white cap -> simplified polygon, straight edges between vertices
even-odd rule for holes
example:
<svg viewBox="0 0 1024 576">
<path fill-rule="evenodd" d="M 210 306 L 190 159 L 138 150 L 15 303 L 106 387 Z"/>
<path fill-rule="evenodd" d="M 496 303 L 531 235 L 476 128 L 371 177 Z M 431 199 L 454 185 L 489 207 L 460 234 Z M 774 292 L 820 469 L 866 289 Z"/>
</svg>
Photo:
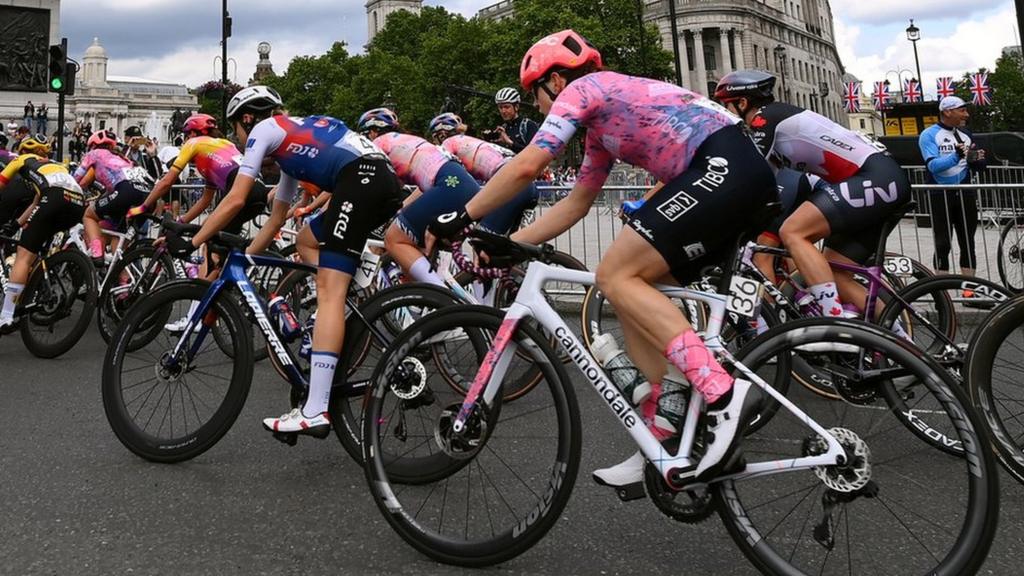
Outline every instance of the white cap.
<svg viewBox="0 0 1024 576">
<path fill-rule="evenodd" d="M 958 96 L 946 96 L 939 102 L 939 111 L 946 111 L 959 108 L 966 106 L 966 102 Z"/>
</svg>

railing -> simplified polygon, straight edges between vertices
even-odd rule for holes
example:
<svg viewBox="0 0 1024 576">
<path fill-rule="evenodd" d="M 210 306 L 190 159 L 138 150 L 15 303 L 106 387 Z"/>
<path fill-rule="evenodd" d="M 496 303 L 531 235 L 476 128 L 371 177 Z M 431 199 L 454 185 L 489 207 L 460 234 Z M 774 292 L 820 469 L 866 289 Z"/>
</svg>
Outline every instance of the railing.
<svg viewBox="0 0 1024 576">
<path fill-rule="evenodd" d="M 976 252 L 976 275 L 1000 283 L 997 261 L 1000 234 L 1004 226 L 1019 217 L 1024 225 L 1024 184 L 998 184 L 976 184 L 960 186 L 947 186 L 916 184 L 913 187 L 918 204 L 916 211 L 908 215 L 888 238 L 888 250 L 900 253 L 919 261 L 930 268 L 934 267 L 935 240 L 931 224 L 931 197 L 933 193 L 945 191 L 951 198 L 966 190 L 977 190 L 979 221 L 975 236 Z M 556 247 L 577 257 L 592 270 L 596 268 L 601 256 L 622 229 L 622 223 L 617 215 L 623 201 L 640 198 L 648 188 L 629 186 L 613 186 L 604 188 L 584 218 L 554 241 Z M 542 186 L 538 215 L 567 193 L 570 188 L 566 186 Z M 949 261 L 953 270 L 959 271 L 960 251 L 954 234 L 951 238 L 952 250 Z M 1018 259 L 1013 262 L 1016 266 L 1018 277 L 1024 272 L 1024 265 Z M 1011 232 L 1007 241 L 1016 241 L 1016 235 Z M 1006 258 L 1011 257 L 1007 248 Z"/>
</svg>

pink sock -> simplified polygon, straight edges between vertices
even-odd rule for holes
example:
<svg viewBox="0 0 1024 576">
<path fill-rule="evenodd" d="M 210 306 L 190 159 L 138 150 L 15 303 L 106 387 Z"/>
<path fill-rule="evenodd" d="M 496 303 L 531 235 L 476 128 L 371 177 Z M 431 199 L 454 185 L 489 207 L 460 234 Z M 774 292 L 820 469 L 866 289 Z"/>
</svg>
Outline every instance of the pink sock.
<svg viewBox="0 0 1024 576">
<path fill-rule="evenodd" d="M 684 374 L 687 379 L 704 397 L 708 404 L 713 403 L 731 390 L 734 380 L 715 359 L 712 353 L 693 330 L 686 330 L 670 342 L 665 353 L 666 358 L 671 362 Z"/>
<path fill-rule="evenodd" d="M 103 247 L 101 239 L 95 239 L 90 241 L 90 249 L 93 257 L 96 258 L 103 257 Z"/>
<path fill-rule="evenodd" d="M 658 403 L 658 399 L 661 394 L 661 383 L 651 383 L 651 395 L 640 405 L 641 416 L 648 428 L 659 442 L 675 436 L 673 432 L 659 427 L 654 424 Z"/>
</svg>

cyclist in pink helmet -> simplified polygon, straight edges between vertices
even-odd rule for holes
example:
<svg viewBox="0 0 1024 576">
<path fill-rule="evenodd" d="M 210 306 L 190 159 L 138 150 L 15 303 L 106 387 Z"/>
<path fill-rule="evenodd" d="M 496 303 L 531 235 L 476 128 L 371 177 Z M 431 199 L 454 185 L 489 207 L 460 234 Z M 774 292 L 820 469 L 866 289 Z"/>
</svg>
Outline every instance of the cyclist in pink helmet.
<svg viewBox="0 0 1024 576">
<path fill-rule="evenodd" d="M 89 206 L 85 214 L 83 221 L 91 255 L 95 263 L 100 266 L 104 265 L 104 245 L 100 222 L 107 221 L 116 226 L 120 224 L 129 209 L 143 200 L 148 192 L 147 187 L 147 176 L 144 170 L 135 166 L 117 151 L 118 142 L 115 134 L 108 130 L 101 130 L 92 134 L 86 143 L 88 151 L 73 176 L 82 188 L 86 189 L 96 180 L 104 190 L 104 194 Z"/>
<path fill-rule="evenodd" d="M 746 216 L 777 197 L 773 172 L 739 124 L 740 120 L 704 96 L 669 83 L 602 70 L 601 54 L 575 31 L 565 30 L 541 39 L 526 52 L 520 71 L 522 87 L 533 94 L 546 119 L 529 146 L 502 167 L 461 213 L 442 215 L 430 227 L 445 238 L 499 208 L 546 169 L 580 129 L 586 128 L 585 155 L 574 189 L 534 223 L 512 235 L 515 240 L 537 243 L 555 238 L 588 214 L 617 159 L 645 169 L 660 181 L 603 256 L 597 270 L 597 283 L 623 322 L 628 353 L 650 383 L 649 393 L 633 394 L 655 435 L 666 440 L 678 434 L 685 412 L 686 387 L 680 376 L 704 395 L 706 406 L 705 454 L 692 474 L 704 482 L 735 466 L 738 433 L 757 412 L 759 393 L 749 393 L 752 383 L 729 375 L 695 332 L 678 307 L 652 285 L 674 279 L 681 284 L 696 280 L 702 267 L 720 262 L 733 247 L 738 235 L 755 224 Z M 638 453 L 618 466 L 594 472 L 596 482 L 619 487 L 643 481 L 644 457 Z"/>
</svg>

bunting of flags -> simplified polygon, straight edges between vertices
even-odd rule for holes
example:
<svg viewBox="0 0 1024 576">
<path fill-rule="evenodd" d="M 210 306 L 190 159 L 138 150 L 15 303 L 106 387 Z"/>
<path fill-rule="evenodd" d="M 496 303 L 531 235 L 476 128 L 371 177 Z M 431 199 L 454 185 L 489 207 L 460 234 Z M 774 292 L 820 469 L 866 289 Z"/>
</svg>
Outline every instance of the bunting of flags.
<svg viewBox="0 0 1024 576">
<path fill-rule="evenodd" d="M 904 82 L 904 101 L 912 103 L 922 101 L 922 92 L 920 82 L 912 79 L 909 79 Z"/>
<path fill-rule="evenodd" d="M 887 109 L 889 104 L 891 101 L 891 96 L 889 90 L 889 86 L 884 82 L 875 82 L 874 86 L 873 103 L 876 109 L 881 110 Z"/>
<path fill-rule="evenodd" d="M 860 98 L 862 82 L 846 82 L 843 98 L 846 111 L 850 113 L 860 112 Z"/>
<path fill-rule="evenodd" d="M 975 73 L 970 75 L 970 91 L 972 95 L 972 102 L 976 105 L 991 105 L 991 89 L 988 83 L 988 73 Z"/>
<path fill-rule="evenodd" d="M 946 97 L 955 95 L 955 83 L 952 77 L 941 77 L 937 79 L 937 88 L 936 92 L 939 100 Z"/>
</svg>

